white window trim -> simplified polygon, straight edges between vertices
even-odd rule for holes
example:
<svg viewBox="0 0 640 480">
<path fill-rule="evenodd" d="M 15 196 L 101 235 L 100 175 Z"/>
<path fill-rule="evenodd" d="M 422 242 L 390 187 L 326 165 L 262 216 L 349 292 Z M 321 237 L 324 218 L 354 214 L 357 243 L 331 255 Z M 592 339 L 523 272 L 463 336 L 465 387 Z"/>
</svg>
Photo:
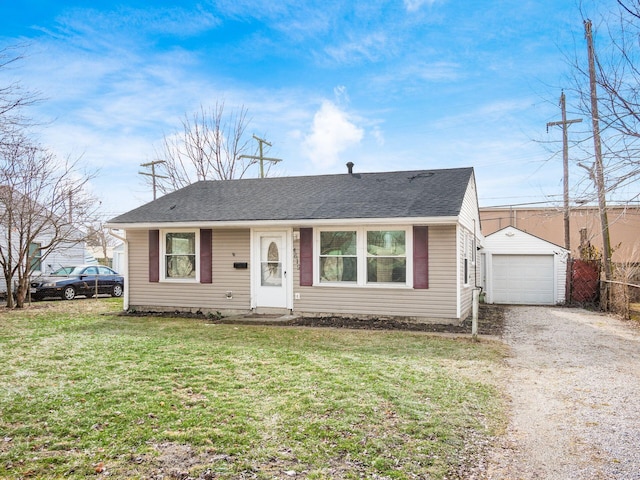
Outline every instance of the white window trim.
<svg viewBox="0 0 640 480">
<path fill-rule="evenodd" d="M 200 279 L 200 229 L 166 229 L 160 231 L 160 281 L 170 283 L 199 283 Z M 166 235 L 174 233 L 195 233 L 195 264 L 196 266 L 194 278 L 180 278 L 166 277 Z"/>
<path fill-rule="evenodd" d="M 361 226 L 346 226 L 314 228 L 314 256 L 313 260 L 314 280 L 313 286 L 349 288 L 378 288 L 413 289 L 413 226 L 383 225 Z M 406 279 L 405 283 L 392 282 L 386 283 L 379 282 L 367 283 L 367 231 L 384 231 L 386 230 L 401 231 L 405 231 L 405 237 Z M 328 231 L 355 231 L 357 246 L 356 250 L 357 266 L 357 282 L 320 282 L 320 242 L 321 232 L 326 232 Z"/>
<path fill-rule="evenodd" d="M 37 250 L 39 253 L 39 255 L 32 257 L 32 261 L 37 259 L 38 265 L 39 263 L 40 268 L 38 269 L 31 270 L 31 265 L 29 265 L 30 274 L 33 275 L 38 275 L 42 273 L 42 264 L 43 260 L 42 259 L 43 255 L 42 248 L 42 242 L 40 242 L 34 241 L 29 244 L 38 245 Z M 29 254 L 31 250 L 29 245 Z"/>
</svg>

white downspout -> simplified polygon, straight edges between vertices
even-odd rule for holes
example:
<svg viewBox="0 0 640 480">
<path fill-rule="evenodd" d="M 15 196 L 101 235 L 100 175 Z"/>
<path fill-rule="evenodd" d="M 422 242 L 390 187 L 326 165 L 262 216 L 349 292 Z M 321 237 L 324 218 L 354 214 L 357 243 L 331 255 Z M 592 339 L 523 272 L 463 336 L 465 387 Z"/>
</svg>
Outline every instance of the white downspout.
<svg viewBox="0 0 640 480">
<path fill-rule="evenodd" d="M 476 342 L 478 339 L 478 325 L 479 303 L 479 299 L 482 288 L 477 285 L 477 271 L 478 261 L 476 221 L 474 218 L 473 222 L 474 234 L 474 241 L 472 247 L 472 256 L 474 267 L 474 284 L 472 294 L 472 339 Z"/>
<path fill-rule="evenodd" d="M 127 239 L 114 232 L 112 228 L 108 228 L 108 233 L 115 238 L 120 240 L 123 242 L 125 249 L 125 261 L 124 265 L 125 271 L 120 273 L 124 276 L 125 280 L 124 285 L 123 306 L 123 310 L 125 311 L 129 310 L 129 285 L 130 283 L 128 275 L 129 255 L 129 245 Z M 126 230 L 125 233 L 126 236 Z"/>
</svg>

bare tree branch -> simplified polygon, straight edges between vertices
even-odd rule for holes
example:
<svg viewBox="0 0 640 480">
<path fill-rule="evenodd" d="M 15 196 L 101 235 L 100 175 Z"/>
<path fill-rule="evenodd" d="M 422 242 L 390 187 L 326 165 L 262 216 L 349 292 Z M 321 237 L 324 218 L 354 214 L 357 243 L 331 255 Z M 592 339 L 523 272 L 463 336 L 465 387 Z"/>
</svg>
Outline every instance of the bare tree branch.
<svg viewBox="0 0 640 480">
<path fill-rule="evenodd" d="M 7 306 L 13 307 L 12 288 L 16 282 L 16 306 L 21 307 L 27 294 L 32 262 L 37 254 L 42 261 L 57 248 L 66 248 L 84 241 L 84 234 L 79 228 L 79 220 L 94 216 L 98 203 L 86 195 L 85 188 L 92 176 L 80 171 L 76 162 L 66 161 L 60 162 L 50 152 L 30 142 L 27 137 L 14 135 L 11 142 L 0 148 L 0 264 L 7 286 Z M 35 243 L 39 247 L 34 250 Z"/>
<path fill-rule="evenodd" d="M 32 125 L 28 118 L 24 116 L 22 110 L 26 107 L 33 105 L 39 101 L 39 97 L 37 93 L 25 91 L 18 82 L 13 82 L 6 85 L 0 85 L 0 144 L 7 142 L 6 135 L 14 132 L 18 129 Z M 7 70 L 9 66 L 22 60 L 24 56 L 25 45 L 7 47 L 0 49 L 0 70 Z"/>
<path fill-rule="evenodd" d="M 99 247 L 102 251 L 102 258 L 107 259 L 108 257 L 108 249 L 117 245 L 118 241 L 116 238 L 109 234 L 109 229 L 105 227 L 103 222 L 94 222 L 86 227 L 87 232 L 86 239 L 87 245 L 91 247 Z"/>
<path fill-rule="evenodd" d="M 256 164 L 258 160 L 243 158 L 244 154 L 251 153 L 251 137 L 247 135 L 248 111 L 245 107 L 226 113 L 224 103 L 216 103 L 211 109 L 201 106 L 199 111 L 183 117 L 180 131 L 173 134 L 164 136 L 160 149 L 156 151 L 156 158 L 165 163 L 159 164 L 159 174 L 168 178 L 157 177 L 157 188 L 163 193 L 168 193 L 200 180 L 217 180 L 242 178 L 250 167 Z M 155 179 L 146 177 L 146 182 L 151 182 Z"/>
<path fill-rule="evenodd" d="M 594 29 L 594 33 L 598 38 L 595 60 L 596 81 L 598 88 L 598 104 L 606 190 L 611 196 L 640 176 L 640 2 L 618 0 L 619 9 L 602 18 Z M 568 98 L 574 102 L 574 113 L 588 118 L 592 117 L 590 91 L 588 87 L 589 72 L 584 51 L 578 50 L 566 56 L 571 72 Z M 574 132 L 573 152 L 583 152 L 578 156 L 574 155 L 575 163 L 582 167 L 590 164 L 593 160 L 593 152 L 584 141 L 590 139 L 590 132 Z"/>
<path fill-rule="evenodd" d="M 637 9 L 637 5 L 635 11 L 634 11 L 628 6 L 627 6 L 626 2 L 620 1 L 622 0 L 617 0 L 618 4 L 628 13 L 632 16 L 640 20 L 640 14 Z"/>
</svg>

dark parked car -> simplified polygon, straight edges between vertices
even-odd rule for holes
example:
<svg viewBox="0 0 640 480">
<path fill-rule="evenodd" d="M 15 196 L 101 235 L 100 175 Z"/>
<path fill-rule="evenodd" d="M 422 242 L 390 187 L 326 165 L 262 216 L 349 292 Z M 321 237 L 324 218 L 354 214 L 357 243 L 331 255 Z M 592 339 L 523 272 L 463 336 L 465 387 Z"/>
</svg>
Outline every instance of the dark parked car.
<svg viewBox="0 0 640 480">
<path fill-rule="evenodd" d="M 115 297 L 120 297 L 123 293 L 124 277 L 108 267 L 97 265 L 65 266 L 47 276 L 34 277 L 30 283 L 31 299 L 43 299 L 47 297 L 60 297 L 66 300 L 72 300 L 78 295 L 92 296 L 98 294 L 109 294 Z"/>
</svg>

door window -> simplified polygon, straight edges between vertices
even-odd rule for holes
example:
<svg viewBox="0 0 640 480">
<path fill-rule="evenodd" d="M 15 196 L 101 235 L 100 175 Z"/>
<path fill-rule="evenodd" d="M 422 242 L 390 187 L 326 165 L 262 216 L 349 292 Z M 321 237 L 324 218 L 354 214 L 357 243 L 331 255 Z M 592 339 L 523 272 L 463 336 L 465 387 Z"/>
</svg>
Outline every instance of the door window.
<svg viewBox="0 0 640 480">
<path fill-rule="evenodd" d="M 282 262 L 280 248 L 277 239 L 266 237 L 261 237 L 261 286 L 282 286 Z"/>
</svg>

